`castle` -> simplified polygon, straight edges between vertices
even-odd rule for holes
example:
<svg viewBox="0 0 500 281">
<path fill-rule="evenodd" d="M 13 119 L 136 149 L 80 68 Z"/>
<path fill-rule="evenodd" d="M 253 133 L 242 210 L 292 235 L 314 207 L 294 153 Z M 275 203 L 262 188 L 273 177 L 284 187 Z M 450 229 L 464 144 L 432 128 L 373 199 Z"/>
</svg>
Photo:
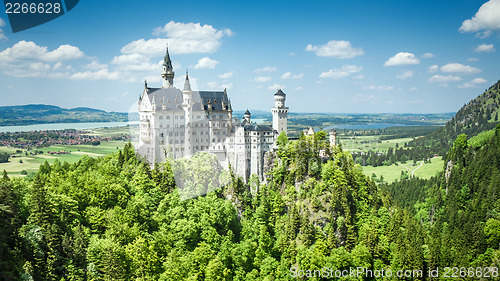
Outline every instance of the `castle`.
<svg viewBox="0 0 500 281">
<path fill-rule="evenodd" d="M 163 84 L 161 88 L 149 88 L 146 81 L 141 97 L 138 102 L 138 110 L 140 118 L 139 143 L 137 151 L 142 156 L 151 164 L 164 162 L 168 159 L 174 159 L 191 156 L 198 152 L 205 151 L 216 156 L 218 160 L 225 169 L 231 168 L 235 174 L 241 176 L 246 182 L 252 174 L 257 174 L 262 181 L 263 177 L 265 153 L 275 148 L 277 136 L 283 131 L 287 133 L 287 119 L 288 109 L 285 105 L 286 95 L 281 89 L 274 94 L 275 107 L 271 108 L 273 119 L 272 126 L 255 124 L 251 122 L 251 113 L 247 110 L 244 115 L 244 119 L 233 118 L 231 102 L 226 91 L 192 91 L 188 74 L 186 73 L 183 90 L 173 87 L 174 71 L 167 47 L 161 74 Z"/>
</svg>

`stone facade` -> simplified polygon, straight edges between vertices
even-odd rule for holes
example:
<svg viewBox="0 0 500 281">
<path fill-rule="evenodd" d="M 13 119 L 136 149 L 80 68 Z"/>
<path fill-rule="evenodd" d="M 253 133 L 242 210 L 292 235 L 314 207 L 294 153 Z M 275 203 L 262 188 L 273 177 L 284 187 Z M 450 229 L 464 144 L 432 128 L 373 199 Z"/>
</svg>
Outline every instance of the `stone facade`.
<svg viewBox="0 0 500 281">
<path fill-rule="evenodd" d="M 168 159 L 190 157 L 197 152 L 206 151 L 216 156 L 223 167 L 232 169 L 237 174 L 247 181 L 252 174 L 257 174 L 262 181 L 264 174 L 264 160 L 266 152 L 274 150 L 277 137 L 282 130 L 286 133 L 288 109 L 285 105 L 286 95 L 280 90 L 274 95 L 275 105 L 272 109 L 273 117 L 273 126 L 258 125 L 251 122 L 251 113 L 247 110 L 244 120 L 233 118 L 231 103 L 226 91 L 193 91 L 190 86 L 189 77 L 187 72 L 183 90 L 173 87 L 174 72 L 167 48 L 161 75 L 163 80 L 161 88 L 149 88 L 146 81 L 141 97 L 138 102 L 138 110 L 140 118 L 140 130 L 138 152 L 151 164 L 164 162 Z"/>
</svg>

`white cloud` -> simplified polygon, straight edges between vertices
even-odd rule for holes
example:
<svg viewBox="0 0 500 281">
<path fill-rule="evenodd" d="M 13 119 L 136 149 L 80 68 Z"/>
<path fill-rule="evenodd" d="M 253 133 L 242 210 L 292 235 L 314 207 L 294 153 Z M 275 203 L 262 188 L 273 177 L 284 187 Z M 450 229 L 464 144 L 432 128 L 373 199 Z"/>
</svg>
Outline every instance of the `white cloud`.
<svg viewBox="0 0 500 281">
<path fill-rule="evenodd" d="M 448 76 L 437 75 L 435 75 L 428 79 L 429 82 L 434 83 L 440 83 L 455 82 L 463 80 L 458 76 L 446 75 Z"/>
<path fill-rule="evenodd" d="M 458 63 L 450 63 L 445 65 L 440 68 L 442 72 L 449 73 L 471 74 L 482 72 L 481 71 L 481 70 L 475 67 L 470 67 L 472 66 L 465 65 Z"/>
<path fill-rule="evenodd" d="M 218 75 L 218 78 L 224 79 L 228 79 L 232 77 L 233 75 L 233 71 L 230 72 L 229 72 L 222 74 Z"/>
<path fill-rule="evenodd" d="M 377 85 L 379 86 L 372 85 L 368 85 L 370 86 L 364 86 L 363 89 L 366 90 L 370 90 L 387 91 L 392 90 L 395 88 L 392 86 Z"/>
<path fill-rule="evenodd" d="M 107 69 L 102 69 L 94 72 L 90 71 L 73 73 L 69 78 L 75 80 L 117 80 L 121 78 L 122 78 L 120 73 L 115 71 L 111 72 Z"/>
<path fill-rule="evenodd" d="M 422 56 L 422 58 L 431 58 L 435 57 L 435 55 L 431 53 L 427 52 L 428 53 L 424 53 Z"/>
<path fill-rule="evenodd" d="M 117 65 L 121 71 L 150 71 L 148 72 L 160 71 L 162 62 L 155 63 L 151 63 L 149 59 L 145 56 L 140 54 L 123 54 L 125 55 L 116 56 L 112 59 L 111 64 Z"/>
<path fill-rule="evenodd" d="M 410 91 L 415 91 L 419 89 L 417 87 L 413 87 L 408 90 Z"/>
<path fill-rule="evenodd" d="M 478 59 L 480 58 L 472 57 L 470 58 L 468 58 L 467 61 L 472 62 L 480 60 Z"/>
<path fill-rule="evenodd" d="M 296 74 L 292 74 L 291 72 L 288 72 L 284 73 L 281 77 L 281 79 L 302 79 L 304 74 L 305 73 Z"/>
<path fill-rule="evenodd" d="M 259 83 L 267 82 L 271 80 L 271 77 L 269 76 L 260 76 L 258 77 L 257 77 L 252 80 L 251 81 Z"/>
<path fill-rule="evenodd" d="M 266 66 L 267 67 L 258 68 L 253 71 L 256 73 L 268 73 L 276 71 L 277 69 L 276 67 Z"/>
<path fill-rule="evenodd" d="M 488 81 L 483 78 L 476 78 L 472 80 L 472 81 L 464 83 L 465 84 L 458 85 L 458 88 L 470 88 L 476 86 L 478 84 L 482 84 L 487 82 Z"/>
<path fill-rule="evenodd" d="M 69 45 L 60 45 L 56 50 L 49 52 L 48 52 L 44 55 L 43 60 L 48 61 L 62 61 L 78 59 L 84 57 L 84 53 L 77 47 Z"/>
<path fill-rule="evenodd" d="M 183 23 L 171 21 L 164 26 L 154 29 L 154 35 L 164 35 L 168 38 L 156 38 L 147 40 L 143 39 L 136 40 L 124 46 L 120 51 L 125 54 L 140 54 L 150 56 L 162 55 L 165 51 L 165 47 L 168 43 L 170 53 L 175 54 L 208 53 L 213 53 L 220 47 L 223 36 L 232 36 L 233 32 L 229 29 L 218 30 L 210 25 L 202 25 L 199 23 Z"/>
<path fill-rule="evenodd" d="M 6 40 L 7 38 L 4 34 L 3 29 L 1 29 L 2 26 L 3 28 L 6 24 L 5 21 L 1 18 L 0 17 L 0 40 Z"/>
<path fill-rule="evenodd" d="M 11 47 L 0 52 L 0 68 L 2 68 L 4 74 L 17 77 L 43 77 L 55 79 L 56 78 L 63 78 L 69 75 L 67 72 L 72 69 L 69 65 L 63 68 L 62 61 L 75 60 L 81 58 L 85 55 L 79 48 L 68 45 L 62 45 L 52 51 L 48 51 L 48 47 L 39 46 L 30 41 L 20 41 Z"/>
<path fill-rule="evenodd" d="M 33 41 L 20 41 L 19 42 L 1 52 L 0 53 L 0 63 L 5 62 L 9 62 L 35 60 L 49 62 L 53 62 L 71 60 L 82 58 L 85 54 L 77 47 L 69 45 L 61 45 L 56 49 L 52 51 L 48 52 L 46 47 L 36 45 Z"/>
<path fill-rule="evenodd" d="M 434 65 L 430 66 L 428 70 L 430 74 L 431 73 L 434 73 L 438 71 L 439 70 L 439 66 L 437 65 Z"/>
<path fill-rule="evenodd" d="M 214 69 L 215 67 L 219 62 L 216 60 L 211 59 L 208 57 L 202 57 L 198 62 L 193 68 L 196 69 L 200 69 L 205 68 Z"/>
<path fill-rule="evenodd" d="M 322 78 L 329 78 L 338 79 L 347 77 L 354 73 L 360 72 L 362 69 L 362 67 L 354 65 L 344 65 L 340 68 L 338 68 L 332 69 L 326 72 L 321 73 L 319 77 Z"/>
<path fill-rule="evenodd" d="M 492 31 L 490 30 L 484 30 L 486 31 L 478 32 L 476 35 L 477 38 L 484 39 L 489 37 L 490 35 L 491 37 Z"/>
<path fill-rule="evenodd" d="M 479 9 L 477 13 L 470 19 L 464 21 L 459 29 L 460 32 L 474 32 L 484 30 L 488 31 L 500 29 L 500 0 L 490 0 L 482 5 Z M 483 34 L 484 36 L 489 34 Z"/>
<path fill-rule="evenodd" d="M 343 40 L 339 41 L 335 40 L 331 40 L 327 44 L 318 46 L 314 46 L 310 44 L 306 47 L 305 51 L 314 51 L 317 56 L 321 56 L 332 57 L 343 59 L 351 58 L 365 54 L 362 48 L 353 48 L 350 42 Z"/>
<path fill-rule="evenodd" d="M 301 86 L 297 87 L 293 90 L 299 91 L 303 90 L 303 87 Z"/>
<path fill-rule="evenodd" d="M 85 67 L 92 70 L 98 70 L 103 69 L 108 67 L 108 65 L 106 64 L 101 64 L 98 59 L 99 58 L 91 58 L 91 63 L 87 64 Z"/>
<path fill-rule="evenodd" d="M 396 74 L 396 78 L 404 80 L 405 79 L 407 79 L 413 77 L 414 73 L 412 70 L 408 70 L 406 71 L 405 71 L 397 75 Z"/>
<path fill-rule="evenodd" d="M 229 90 L 233 88 L 233 84 L 231 83 L 223 83 L 221 84 L 217 82 L 213 81 L 212 82 L 208 82 L 206 83 L 208 87 L 209 90 L 218 90 L 225 89 Z"/>
<path fill-rule="evenodd" d="M 471 83 L 477 84 L 486 83 L 488 83 L 486 82 L 488 81 L 483 78 L 476 78 L 472 80 Z"/>
<path fill-rule="evenodd" d="M 486 52 L 486 53 L 490 52 L 494 52 L 495 50 L 494 45 L 492 44 L 480 44 L 482 45 L 478 45 L 475 49 L 476 52 Z"/>
<path fill-rule="evenodd" d="M 269 86 L 268 89 L 268 90 L 275 91 L 278 89 L 285 89 L 285 86 L 275 83 L 275 84 Z"/>
<path fill-rule="evenodd" d="M 384 66 L 391 66 L 404 65 L 408 65 L 419 64 L 420 62 L 419 60 L 414 54 L 406 52 L 400 52 L 395 55 L 387 60 L 384 64 Z"/>
</svg>

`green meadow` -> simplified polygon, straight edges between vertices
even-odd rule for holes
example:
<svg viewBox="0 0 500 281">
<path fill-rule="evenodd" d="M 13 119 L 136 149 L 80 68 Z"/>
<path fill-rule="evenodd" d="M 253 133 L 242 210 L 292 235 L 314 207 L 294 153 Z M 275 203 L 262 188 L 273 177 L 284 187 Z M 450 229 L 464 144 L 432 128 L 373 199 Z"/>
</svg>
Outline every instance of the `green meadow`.
<svg viewBox="0 0 500 281">
<path fill-rule="evenodd" d="M 87 155 L 91 157 L 100 157 L 115 152 L 119 149 L 122 149 L 126 142 L 124 141 L 111 141 L 107 142 L 101 142 L 101 144 L 97 146 L 87 145 L 57 145 L 36 149 L 43 151 L 43 154 L 33 155 L 25 155 L 23 151 L 23 156 L 9 159 L 9 162 L 5 163 L 0 163 L 0 171 L 6 170 L 9 175 L 21 176 L 23 170 L 28 173 L 35 172 L 38 170 L 40 164 L 45 162 L 52 163 L 57 159 L 60 162 L 64 162 L 73 163 L 78 161 L 83 155 Z M 5 152 L 14 153 L 16 149 L 5 147 L 0 147 L 0 152 Z M 66 151 L 70 154 L 48 155 L 48 151 Z"/>
<path fill-rule="evenodd" d="M 380 166 L 376 167 L 370 166 L 363 166 L 363 173 L 371 178 L 374 173 L 379 179 L 382 175 L 385 182 L 393 182 L 400 179 L 402 172 L 407 172 L 410 177 L 411 175 L 411 170 L 416 169 L 414 173 L 415 177 L 423 178 L 427 179 L 433 176 L 436 176 L 437 173 L 443 169 L 443 162 L 442 157 L 435 157 L 431 159 L 431 163 L 425 163 L 420 167 L 419 167 L 422 161 L 418 161 L 415 165 L 411 166 L 412 162 L 408 161 L 406 164 L 385 166 Z"/>
</svg>

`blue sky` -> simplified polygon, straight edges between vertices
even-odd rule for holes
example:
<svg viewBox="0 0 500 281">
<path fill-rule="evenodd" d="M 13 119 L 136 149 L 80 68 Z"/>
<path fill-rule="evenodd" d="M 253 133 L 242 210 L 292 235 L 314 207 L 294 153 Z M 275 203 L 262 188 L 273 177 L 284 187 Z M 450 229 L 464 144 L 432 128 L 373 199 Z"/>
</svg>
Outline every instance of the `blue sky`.
<svg viewBox="0 0 500 281">
<path fill-rule="evenodd" d="M 176 75 L 175 86 L 182 87 L 184 73 L 188 68 L 193 88 L 201 90 L 222 90 L 227 87 L 234 110 L 256 109 L 269 110 L 273 103 L 273 95 L 279 87 L 287 94 L 287 105 L 296 112 L 383 113 L 428 113 L 453 112 L 500 79 L 499 57 L 500 35 L 500 0 L 482 1 L 474 0 L 426 1 L 102 1 L 82 1 L 67 14 L 43 25 L 12 34 L 4 8 L 0 9 L 0 105 L 43 103 L 69 108 L 83 106 L 113 111 L 127 111 L 137 102 L 146 78 L 150 87 L 160 87 L 161 61 L 168 41 Z"/>
</svg>

